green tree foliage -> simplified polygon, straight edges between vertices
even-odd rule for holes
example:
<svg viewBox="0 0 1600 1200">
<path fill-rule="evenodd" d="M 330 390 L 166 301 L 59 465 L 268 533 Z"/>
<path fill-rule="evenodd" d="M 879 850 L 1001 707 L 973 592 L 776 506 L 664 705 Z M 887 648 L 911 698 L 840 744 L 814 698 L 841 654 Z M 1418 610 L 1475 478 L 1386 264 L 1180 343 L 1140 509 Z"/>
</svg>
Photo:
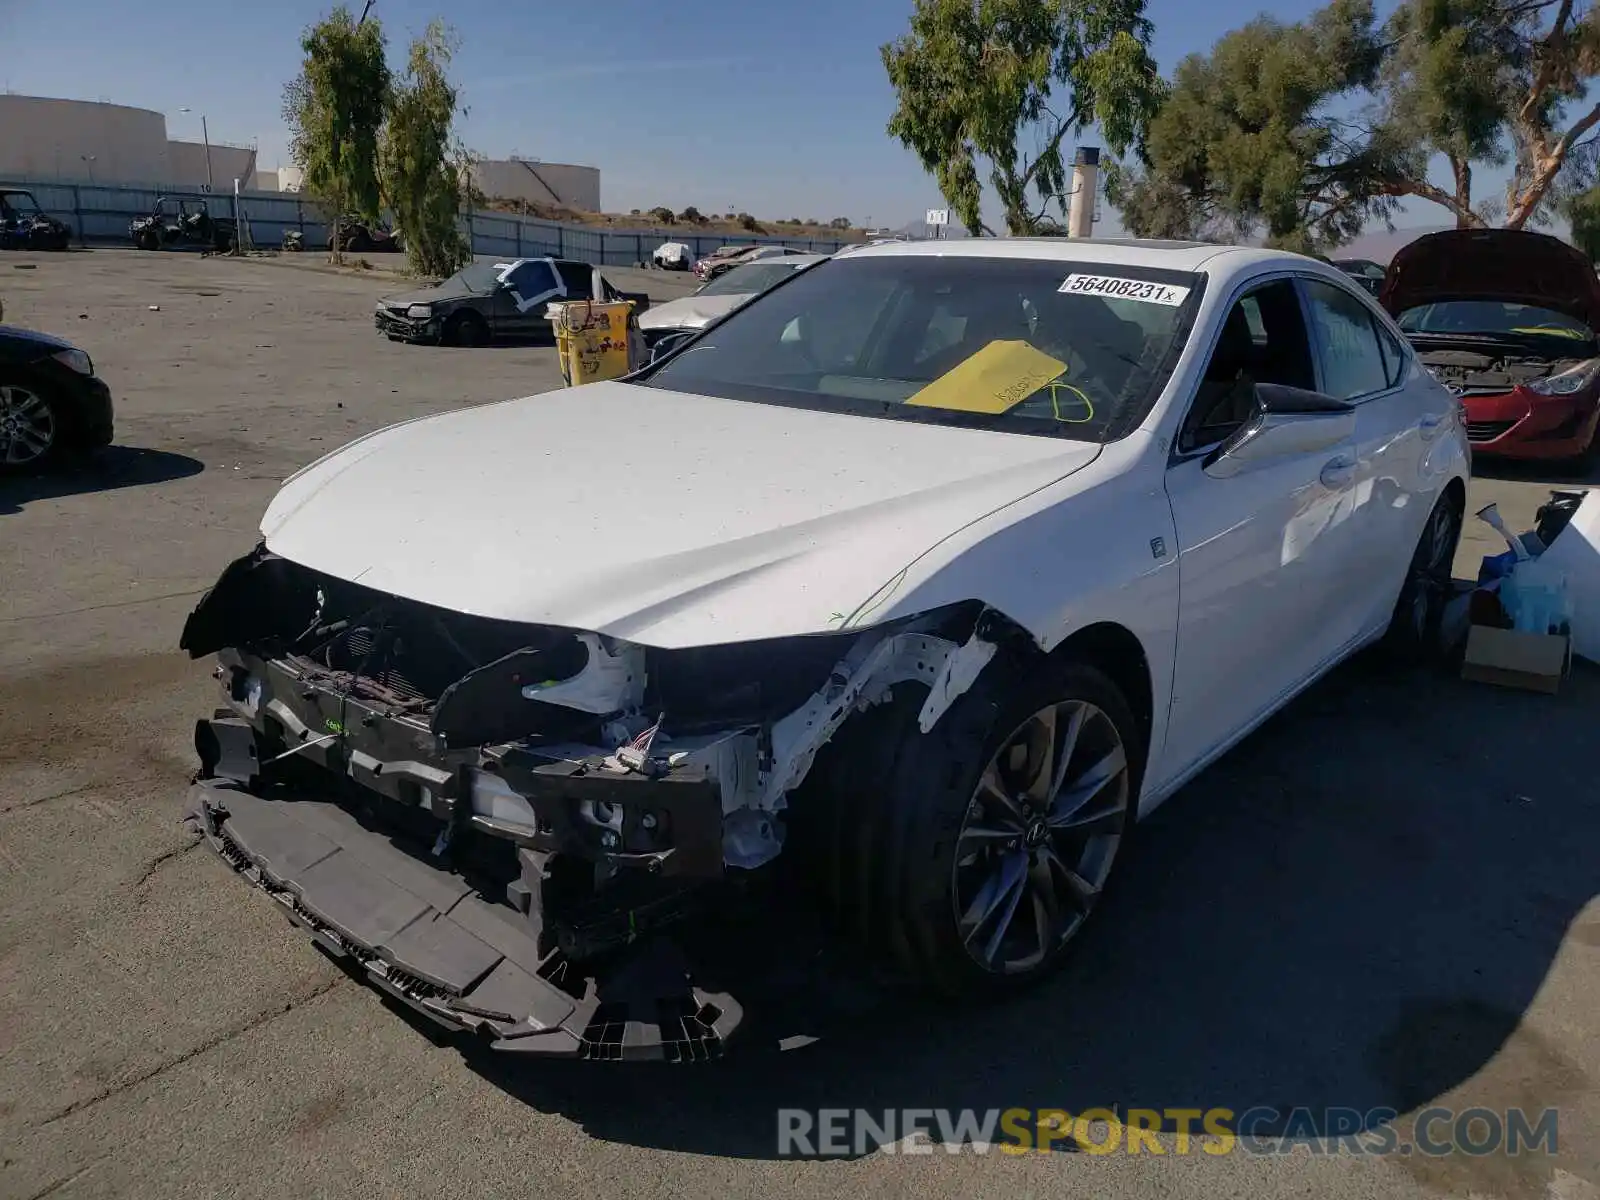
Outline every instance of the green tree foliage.
<svg viewBox="0 0 1600 1200">
<path fill-rule="evenodd" d="M 432 277 L 449 275 L 471 258 L 470 243 L 461 230 L 460 216 L 464 191 L 470 180 L 469 155 L 452 134 L 460 97 L 447 72 L 459 42 L 451 30 L 436 20 L 410 46 L 405 72 L 395 83 L 381 145 L 382 175 L 385 195 L 396 216 L 410 265 L 416 273 Z"/>
<path fill-rule="evenodd" d="M 1189 55 L 1177 67 L 1168 99 L 1149 128 L 1147 172 L 1121 168 L 1108 172 L 1108 196 L 1130 230 L 1142 236 L 1237 236 L 1260 231 L 1271 244 L 1302 250 L 1351 237 L 1369 216 L 1387 214 L 1394 201 L 1367 188 L 1369 156 L 1385 156 L 1386 147 L 1359 136 L 1340 112 L 1376 82 L 1383 55 L 1374 30 L 1371 0 L 1336 0 L 1306 21 L 1288 24 L 1264 15 L 1221 38 L 1209 55 Z"/>
<path fill-rule="evenodd" d="M 1571 225 L 1572 242 L 1593 261 L 1600 264 L 1600 187 L 1593 187 L 1568 197 L 1563 206 L 1565 213 Z"/>
<path fill-rule="evenodd" d="M 1536 223 L 1596 182 L 1600 106 L 1588 100 L 1587 86 L 1600 70 L 1600 11 L 1569 0 L 1406 0 L 1379 26 L 1369 0 L 1335 0 L 1303 22 L 1288 25 L 1263 16 L 1221 38 L 1208 55 L 1190 56 L 1175 72 L 1170 100 L 1150 126 L 1147 170 L 1113 168 L 1107 181 L 1110 197 L 1132 232 L 1151 234 L 1227 229 L 1262 233 L 1276 244 L 1301 248 L 1338 245 L 1371 218 L 1389 218 L 1401 197 L 1417 197 L 1445 208 L 1461 228 L 1500 222 L 1513 229 Z M 1473 192 L 1474 169 L 1510 164 L 1511 176 L 1504 198 L 1480 199 Z M 1434 184 L 1428 169 L 1441 155 L 1449 169 L 1448 185 Z"/>
<path fill-rule="evenodd" d="M 1394 49 L 1388 85 L 1380 98 L 1399 134 L 1414 136 L 1424 153 L 1444 154 L 1451 168 L 1452 188 L 1412 191 L 1448 208 L 1462 227 L 1500 221 L 1509 229 L 1546 221 L 1549 211 L 1594 182 L 1600 105 L 1587 95 L 1590 83 L 1600 71 L 1600 10 L 1570 0 L 1404 0 L 1385 31 Z M 1511 174 L 1504 197 L 1476 203 L 1472 190 L 1473 165 L 1500 166 L 1510 162 Z"/>
<path fill-rule="evenodd" d="M 908 34 L 879 51 L 899 102 L 887 131 L 916 154 L 958 219 L 973 235 L 988 231 L 981 220 L 981 164 L 1000 202 L 1008 233 L 1036 232 L 1053 202 L 1065 216 L 1068 169 L 1061 149 L 1066 139 L 1095 122 L 1115 155 L 1142 147 L 1147 125 L 1165 90 L 1148 49 L 1151 31 L 1143 0 L 916 0 Z M 1022 141 L 1031 137 L 1039 143 L 1031 156 L 1023 152 Z"/>
<path fill-rule="evenodd" d="M 380 205 L 378 143 L 391 88 L 391 75 L 386 62 L 384 37 L 378 20 L 363 17 L 359 22 L 342 4 L 323 20 L 308 27 L 302 37 L 303 64 L 300 74 L 285 86 L 282 113 L 291 133 L 290 156 L 303 173 L 303 189 L 324 202 L 332 214 L 354 213 L 371 222 L 378 218 Z M 331 255 L 334 262 L 342 261 L 335 222 Z"/>
</svg>

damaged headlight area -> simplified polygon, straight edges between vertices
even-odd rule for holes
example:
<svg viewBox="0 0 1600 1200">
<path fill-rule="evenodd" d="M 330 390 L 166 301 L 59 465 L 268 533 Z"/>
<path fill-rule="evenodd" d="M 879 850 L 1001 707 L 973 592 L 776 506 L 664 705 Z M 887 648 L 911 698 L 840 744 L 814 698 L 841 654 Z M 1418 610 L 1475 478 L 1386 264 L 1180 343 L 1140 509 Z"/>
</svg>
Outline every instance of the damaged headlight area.
<svg viewBox="0 0 1600 1200">
<path fill-rule="evenodd" d="M 790 804 L 815 764 L 856 714 L 883 703 L 903 684 L 920 688 L 919 728 L 926 733 L 977 678 L 1014 627 L 974 602 L 864 629 L 685 649 L 652 648 L 585 631 L 495 621 L 435 608 L 322 575 L 259 548 L 230 565 L 188 619 L 180 645 L 194 658 L 216 654 L 224 705 L 196 727 L 203 826 L 225 842 L 230 797 L 308 797 L 367 808 L 409 827 L 439 865 L 471 873 L 525 918 L 542 977 L 560 973 L 553 963 L 595 961 L 716 901 L 719 887 L 768 865 L 783 851 Z M 239 851 L 257 869 L 272 873 L 270 860 Z M 278 858 L 298 861 L 311 851 L 283 850 Z"/>
</svg>

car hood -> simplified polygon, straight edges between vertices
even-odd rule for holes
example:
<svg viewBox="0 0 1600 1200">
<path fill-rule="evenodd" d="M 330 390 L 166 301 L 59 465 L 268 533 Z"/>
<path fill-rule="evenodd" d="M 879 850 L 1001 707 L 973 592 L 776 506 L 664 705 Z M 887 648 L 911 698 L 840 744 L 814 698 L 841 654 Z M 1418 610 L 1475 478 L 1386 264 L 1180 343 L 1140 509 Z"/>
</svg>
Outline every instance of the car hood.
<svg viewBox="0 0 1600 1200">
<path fill-rule="evenodd" d="M 380 306 L 401 309 L 414 304 L 436 304 L 464 299 L 478 294 L 457 285 L 436 284 L 431 286 L 383 297 L 379 302 Z"/>
<path fill-rule="evenodd" d="M 752 295 L 744 294 L 689 296 L 650 308 L 638 319 L 641 329 L 649 330 L 661 328 L 700 328 L 725 315 L 749 300 Z"/>
<path fill-rule="evenodd" d="M 44 355 L 61 351 L 79 349 L 75 345 L 57 337 L 39 332 L 0 324 L 0 362 L 20 363 L 36 360 Z"/>
<path fill-rule="evenodd" d="M 1487 229 L 1483 230 L 1447 230 L 1423 236 L 1403 247 L 1391 261 L 1380 294 L 1380 302 L 1393 316 L 1428 303 L 1464 300 L 1492 300 L 1540 307 L 1572 317 L 1600 333 L 1600 282 L 1593 266 L 1576 248 L 1550 235 L 1518 230 Z"/>
<path fill-rule="evenodd" d="M 929 550 L 965 526 L 1093 462 L 1097 445 L 1022 434 L 1007 434 L 697 396 L 619 382 L 603 382 L 407 422 L 357 440 L 291 477 L 266 511 L 261 530 L 269 550 L 314 570 L 431 605 L 485 617 L 587 630 L 667 648 L 830 631 Z"/>
</svg>

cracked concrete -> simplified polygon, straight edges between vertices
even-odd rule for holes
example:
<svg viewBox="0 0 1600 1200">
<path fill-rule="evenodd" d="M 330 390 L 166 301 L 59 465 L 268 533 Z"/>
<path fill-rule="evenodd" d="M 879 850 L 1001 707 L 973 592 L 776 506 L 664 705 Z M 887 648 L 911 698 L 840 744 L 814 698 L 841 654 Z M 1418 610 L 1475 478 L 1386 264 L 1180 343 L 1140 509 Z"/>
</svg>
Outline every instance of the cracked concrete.
<svg viewBox="0 0 1600 1200">
<path fill-rule="evenodd" d="M 160 853 L 145 863 L 138 878 L 134 881 L 133 886 L 135 890 L 145 887 L 163 865 L 185 854 L 200 845 L 200 840 L 198 836 L 182 845 Z"/>
<path fill-rule="evenodd" d="M 76 1100 L 37 1122 L 36 1128 L 42 1129 L 94 1107 L 122 1093 L 156 1079 L 167 1072 L 234 1039 L 248 1034 L 298 1008 L 315 1001 L 348 980 L 341 974 L 324 981 L 303 994 L 273 1007 L 233 1027 L 223 1030 L 164 1062 L 120 1081 L 93 1095 Z"/>
</svg>

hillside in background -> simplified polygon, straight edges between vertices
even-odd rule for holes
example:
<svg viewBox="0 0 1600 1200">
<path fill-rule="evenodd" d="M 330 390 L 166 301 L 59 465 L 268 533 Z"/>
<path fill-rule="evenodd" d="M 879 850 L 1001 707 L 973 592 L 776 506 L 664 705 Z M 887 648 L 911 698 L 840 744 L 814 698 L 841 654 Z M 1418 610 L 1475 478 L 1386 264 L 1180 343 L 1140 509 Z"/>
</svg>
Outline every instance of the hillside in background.
<svg viewBox="0 0 1600 1200">
<path fill-rule="evenodd" d="M 674 234 L 701 237 L 724 236 L 735 243 L 742 237 L 767 237 L 852 242 L 866 239 L 867 231 L 852 225 L 838 226 L 828 221 L 795 217 L 778 219 L 757 218 L 749 214 L 708 214 L 672 213 L 668 210 L 634 210 L 627 214 L 595 213 L 525 200 L 489 197 L 480 201 L 480 211 L 501 212 L 569 224 L 628 232 L 658 232 L 668 241 Z M 661 218 L 663 214 L 672 216 L 670 222 Z"/>
<path fill-rule="evenodd" d="M 1385 265 L 1404 246 L 1424 235 L 1455 228 L 1448 224 L 1398 228 L 1394 230 L 1377 230 L 1365 233 L 1331 254 L 1330 257 L 1367 259 Z"/>
</svg>

